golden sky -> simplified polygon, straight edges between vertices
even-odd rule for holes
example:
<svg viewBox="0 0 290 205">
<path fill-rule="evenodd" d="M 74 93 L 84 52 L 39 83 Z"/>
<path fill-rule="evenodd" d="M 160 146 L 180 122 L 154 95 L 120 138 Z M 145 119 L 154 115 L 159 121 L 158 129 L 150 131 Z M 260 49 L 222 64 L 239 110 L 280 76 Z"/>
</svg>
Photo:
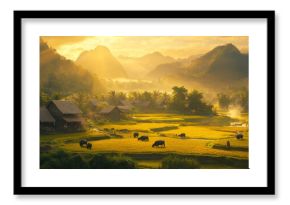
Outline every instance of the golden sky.
<svg viewBox="0 0 290 205">
<path fill-rule="evenodd" d="M 81 52 L 93 49 L 99 45 L 108 47 L 116 58 L 121 55 L 131 57 L 138 57 L 157 51 L 161 52 L 162 54 L 177 58 L 185 58 L 190 56 L 203 54 L 220 45 L 231 43 L 235 45 L 241 52 L 248 53 L 248 36 L 42 36 L 43 40 L 47 42 L 50 46 L 54 48 L 62 55 L 71 60 L 76 60 Z"/>
</svg>

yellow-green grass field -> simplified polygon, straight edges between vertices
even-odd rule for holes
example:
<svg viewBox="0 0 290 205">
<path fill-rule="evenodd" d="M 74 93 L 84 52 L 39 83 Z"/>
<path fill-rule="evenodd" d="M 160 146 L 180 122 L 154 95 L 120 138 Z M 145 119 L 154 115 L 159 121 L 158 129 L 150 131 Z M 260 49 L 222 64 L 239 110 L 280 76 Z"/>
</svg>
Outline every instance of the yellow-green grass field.
<svg viewBox="0 0 290 205">
<path fill-rule="evenodd" d="M 109 122 L 101 124 L 85 132 L 69 134 L 41 135 L 41 145 L 49 145 L 58 150 L 63 150 L 67 152 L 80 153 L 118 153 L 128 155 L 156 155 L 161 154 L 165 155 L 170 154 L 201 156 L 226 157 L 236 159 L 248 159 L 248 127 L 229 126 L 231 122 L 238 120 L 223 116 L 208 117 L 200 116 L 194 116 L 167 114 L 140 114 L 132 116 L 132 120 L 119 122 Z M 151 168 L 157 168 L 161 162 L 139 158 L 139 165 Z M 79 140 L 83 138 L 87 139 L 93 144 L 91 151 L 87 149 L 79 146 Z M 148 142 L 139 141 L 133 137 L 133 132 L 139 132 L 139 136 L 144 135 L 150 137 Z M 152 148 L 152 144 L 157 140 L 164 140 L 166 145 L 165 148 Z M 243 140 L 238 140 L 234 137 L 237 131 L 243 132 L 244 136 Z M 177 134 L 185 133 L 186 137 L 182 140 Z M 227 140 L 231 143 L 231 148 L 226 147 Z"/>
<path fill-rule="evenodd" d="M 209 142 L 205 140 L 183 139 L 174 138 L 168 137 L 150 137 L 150 140 L 147 142 L 138 141 L 137 139 L 130 138 L 118 139 L 98 140 L 92 142 L 93 146 L 91 151 L 96 152 L 106 152 L 129 153 L 167 153 L 188 154 L 207 155 L 230 156 L 230 157 L 247 158 L 248 156 L 248 152 L 242 151 L 235 151 L 224 149 L 213 149 L 213 143 L 225 144 L 227 142 L 223 140 L 217 140 L 213 142 Z M 87 150 L 80 147 L 78 143 L 71 143 L 64 146 L 64 149 L 68 151 L 81 152 L 87 152 Z M 152 144 L 156 140 L 161 140 L 159 139 L 165 140 L 166 146 L 165 148 L 152 148 Z M 242 140 L 241 143 L 230 140 L 232 145 L 240 147 L 242 146 L 246 147 L 246 142 L 245 144 Z"/>
</svg>

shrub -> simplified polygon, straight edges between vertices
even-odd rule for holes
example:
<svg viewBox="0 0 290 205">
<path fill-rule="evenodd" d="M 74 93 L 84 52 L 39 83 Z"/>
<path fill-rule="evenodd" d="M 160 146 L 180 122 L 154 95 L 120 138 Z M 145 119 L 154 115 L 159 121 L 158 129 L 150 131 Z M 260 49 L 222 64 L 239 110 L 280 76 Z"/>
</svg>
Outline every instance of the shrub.
<svg viewBox="0 0 290 205">
<path fill-rule="evenodd" d="M 130 158 L 123 156 L 117 155 L 119 156 L 115 156 L 111 157 L 111 159 L 115 167 L 115 168 L 126 169 L 131 169 L 136 168 L 136 165 L 134 161 Z"/>
<path fill-rule="evenodd" d="M 149 129 L 154 132 L 158 132 L 172 130 L 178 129 L 178 126 L 167 126 L 163 127 L 155 128 Z"/>
<path fill-rule="evenodd" d="M 129 169 L 136 168 L 136 163 L 131 159 L 127 157 L 120 155 L 104 154 L 86 155 L 67 153 L 63 151 L 57 151 L 59 152 L 45 153 L 41 153 L 40 158 L 40 168 L 43 169 Z"/>
<path fill-rule="evenodd" d="M 97 154 L 93 156 L 89 161 L 89 167 L 93 169 L 95 169 L 110 168 L 110 164 L 109 164 L 106 156 L 101 154 Z"/>
<path fill-rule="evenodd" d="M 69 168 L 76 169 L 84 169 L 88 168 L 88 165 L 86 161 L 84 160 L 83 159 L 80 155 L 77 154 L 73 156 L 68 160 L 68 164 Z"/>
<path fill-rule="evenodd" d="M 62 164 L 61 161 L 55 158 L 52 158 L 48 159 L 42 163 L 40 167 L 43 169 L 60 169 L 62 168 Z"/>
<path fill-rule="evenodd" d="M 88 167 L 87 162 L 84 160 L 82 158 L 79 154 L 70 154 L 66 153 L 63 151 L 59 151 L 54 153 L 49 153 L 41 154 L 40 157 L 40 167 L 43 169 L 83 169 Z"/>
<path fill-rule="evenodd" d="M 93 156 L 89 162 L 89 167 L 93 169 L 131 169 L 136 167 L 136 165 L 134 161 L 129 158 L 122 156 L 117 156 L 115 155 L 109 156 L 102 154 L 97 154 Z"/>
<path fill-rule="evenodd" d="M 200 167 L 199 162 L 195 160 L 190 158 L 183 157 L 171 156 L 167 156 L 162 162 L 162 168 L 167 169 L 199 169 Z"/>
</svg>

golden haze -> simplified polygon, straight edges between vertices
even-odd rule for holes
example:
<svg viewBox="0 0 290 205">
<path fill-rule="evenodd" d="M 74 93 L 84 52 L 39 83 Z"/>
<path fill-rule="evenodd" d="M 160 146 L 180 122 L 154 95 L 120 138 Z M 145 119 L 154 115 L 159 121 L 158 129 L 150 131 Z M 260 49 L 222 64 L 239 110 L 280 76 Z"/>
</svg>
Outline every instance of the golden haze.
<svg viewBox="0 0 290 205">
<path fill-rule="evenodd" d="M 231 43 L 244 53 L 248 53 L 248 36 L 42 36 L 43 40 L 47 42 L 52 47 L 56 49 L 58 53 L 72 60 L 76 60 L 82 51 L 94 49 L 95 47 L 100 45 L 108 47 L 114 56 L 138 57 L 157 51 L 161 52 L 163 55 L 167 55 L 176 58 L 186 58 L 190 56 L 203 54 L 220 45 Z"/>
</svg>

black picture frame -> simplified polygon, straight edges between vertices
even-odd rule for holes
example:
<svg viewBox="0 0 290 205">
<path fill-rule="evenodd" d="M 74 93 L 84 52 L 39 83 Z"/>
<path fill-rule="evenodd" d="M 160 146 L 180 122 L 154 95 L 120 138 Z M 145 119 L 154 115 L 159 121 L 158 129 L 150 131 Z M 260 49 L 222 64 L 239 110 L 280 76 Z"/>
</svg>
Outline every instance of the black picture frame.
<svg viewBox="0 0 290 205">
<path fill-rule="evenodd" d="M 86 195 L 90 194 L 99 195 L 109 195 L 107 194 L 122 195 L 126 194 L 135 195 L 202 195 L 206 194 L 217 195 L 223 194 L 224 195 L 257 195 L 271 195 L 275 194 L 275 11 L 14 11 L 14 194 L 19 195 L 45 195 L 49 194 L 60 195 Z M 212 18 L 225 19 L 229 18 L 234 19 L 266 19 L 267 21 L 267 107 L 267 176 L 267 187 L 22 187 L 22 164 L 21 155 L 22 151 L 21 147 L 22 141 L 22 123 L 21 119 L 22 115 L 22 94 L 21 90 L 22 84 L 21 78 L 23 71 L 21 66 L 22 56 L 21 52 L 22 26 L 22 19 L 31 19 L 35 18 L 39 19 L 58 18 L 149 18 Z"/>
</svg>

